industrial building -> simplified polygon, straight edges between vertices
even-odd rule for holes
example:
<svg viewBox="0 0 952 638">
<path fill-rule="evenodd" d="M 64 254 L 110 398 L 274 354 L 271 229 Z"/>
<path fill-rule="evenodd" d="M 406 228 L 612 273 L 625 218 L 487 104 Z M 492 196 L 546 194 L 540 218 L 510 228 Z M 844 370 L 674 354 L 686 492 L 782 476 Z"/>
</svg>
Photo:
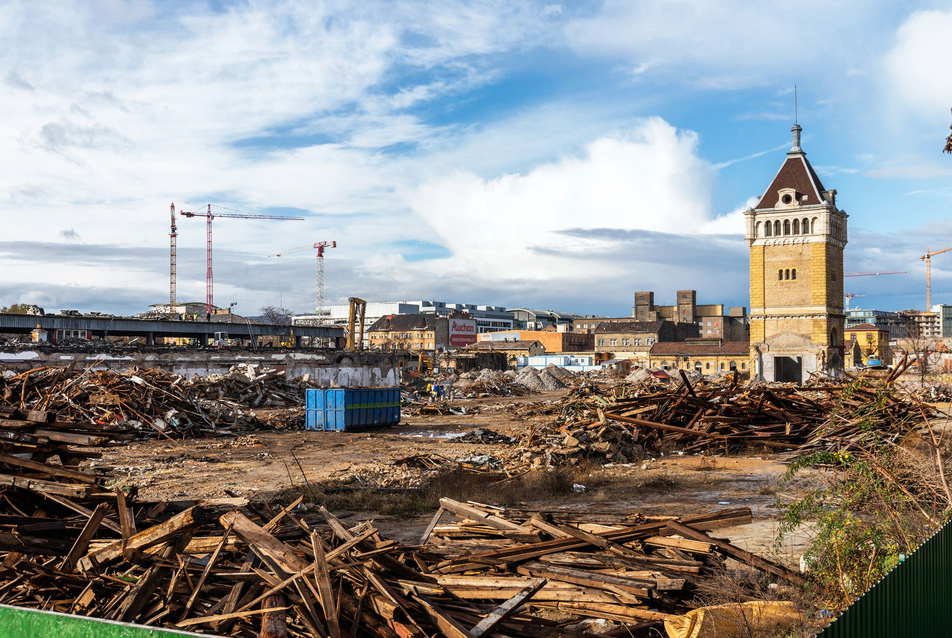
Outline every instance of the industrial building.
<svg viewBox="0 0 952 638">
<path fill-rule="evenodd" d="M 725 312 L 725 304 L 697 304 L 695 290 L 677 290 L 676 295 L 676 305 L 655 305 L 655 296 L 653 291 L 635 292 L 632 317 L 639 321 L 650 321 L 667 320 L 679 323 L 696 323 L 701 337 L 734 341 L 743 341 L 749 339 L 749 326 L 745 307 L 731 307 Z"/>
</svg>

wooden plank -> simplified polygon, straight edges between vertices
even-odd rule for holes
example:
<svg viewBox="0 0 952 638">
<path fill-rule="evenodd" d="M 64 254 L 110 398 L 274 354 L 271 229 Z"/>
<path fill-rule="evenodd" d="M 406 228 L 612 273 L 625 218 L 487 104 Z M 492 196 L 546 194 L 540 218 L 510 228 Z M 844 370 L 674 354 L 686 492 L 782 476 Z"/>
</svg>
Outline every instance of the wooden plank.
<svg viewBox="0 0 952 638">
<path fill-rule="evenodd" d="M 120 525 L 120 532 L 123 539 L 128 539 L 136 534 L 136 525 L 134 515 L 131 509 L 128 505 L 124 494 L 118 486 L 115 490 L 117 503 L 117 508 Z"/>
<path fill-rule="evenodd" d="M 416 594 L 413 597 L 419 604 L 423 610 L 434 624 L 439 628 L 443 635 L 449 638 L 472 638 L 468 630 L 451 616 L 422 594 Z"/>
<path fill-rule="evenodd" d="M 235 618 L 240 618 L 272 612 L 285 611 L 287 607 L 264 607 L 257 610 L 251 610 L 240 612 L 201 617 L 190 619 L 176 623 L 175 626 L 182 628 L 202 624 L 212 623 Z"/>
<path fill-rule="evenodd" d="M 180 617 L 181 620 L 187 617 L 197 599 L 204 584 L 216 561 L 220 553 L 225 546 L 232 529 L 230 525 L 225 531 L 220 542 L 209 559 L 198 582 L 195 586 L 193 591 Z"/>
<path fill-rule="evenodd" d="M 133 550 L 142 550 L 162 543 L 189 527 L 196 527 L 204 523 L 206 518 L 205 510 L 196 506 L 174 516 L 164 523 L 146 529 L 129 538 L 115 542 L 101 549 L 86 555 L 78 562 L 78 568 L 84 572 L 94 571 L 97 566 L 114 562 L 122 557 L 124 551 Z"/>
<path fill-rule="evenodd" d="M 670 537 L 658 536 L 654 536 L 642 541 L 645 545 L 664 547 L 673 547 L 685 551 L 697 553 L 711 553 L 713 547 L 711 543 L 696 540 L 678 539 Z"/>
<path fill-rule="evenodd" d="M 423 533 L 420 539 L 419 544 L 424 546 L 445 511 L 446 511 L 441 505 L 434 515 L 426 529 Z"/>
<path fill-rule="evenodd" d="M 337 607 L 334 597 L 329 575 L 327 561 L 323 550 L 322 543 L 316 532 L 311 532 L 312 547 L 314 552 L 315 578 L 319 595 L 319 601 L 324 613 L 328 631 L 332 638 L 341 638 Z"/>
<path fill-rule="evenodd" d="M 92 515 L 93 511 L 64 497 L 53 494 L 44 494 L 46 498 L 63 506 L 88 518 Z M 102 525 L 115 532 L 121 533 L 121 527 L 107 517 L 102 520 Z"/>
<path fill-rule="evenodd" d="M 87 498 L 90 493 L 90 486 L 84 485 L 67 484 L 45 481 L 23 477 L 0 474 L 0 485 L 7 485 L 33 491 L 45 495 L 49 494 L 65 496 L 69 498 Z"/>
<path fill-rule="evenodd" d="M 20 458 L 5 454 L 0 454 L 0 463 L 37 471 L 55 477 L 66 478 L 91 484 L 95 484 L 100 481 L 100 477 L 94 474 L 68 469 L 60 466 L 50 465 Z"/>
<path fill-rule="evenodd" d="M 272 534 L 278 527 L 283 519 L 288 516 L 289 513 L 302 502 L 304 497 L 300 496 L 287 506 L 281 509 L 281 511 L 264 526 L 264 530 Z"/>
<path fill-rule="evenodd" d="M 36 436 L 45 438 L 51 441 L 66 443 L 72 445 L 76 445 L 92 447 L 104 446 L 111 438 L 107 436 L 95 436 L 62 432 L 50 430 L 44 430 L 36 429 L 33 434 Z"/>
<path fill-rule="evenodd" d="M 488 513 L 471 506 L 463 504 L 445 497 L 440 499 L 439 503 L 442 508 L 455 514 L 458 516 L 480 522 L 496 529 L 504 531 L 516 531 L 526 533 L 531 533 L 530 529 L 494 515 Z"/>
<path fill-rule="evenodd" d="M 655 585 L 654 581 L 640 580 L 619 577 L 590 571 L 578 570 L 556 565 L 551 565 L 535 561 L 518 566 L 517 572 L 527 576 L 542 577 L 592 588 L 605 588 L 609 586 L 620 589 L 628 594 L 641 598 L 648 598 Z"/>
<path fill-rule="evenodd" d="M 509 618 L 522 605 L 546 585 L 547 581 L 542 578 L 538 578 L 527 587 L 495 609 L 468 632 L 474 638 L 491 635 L 496 627 Z"/>
<path fill-rule="evenodd" d="M 287 638 L 288 634 L 287 622 L 286 603 L 284 596 L 278 594 L 270 597 L 261 605 L 269 611 L 263 613 L 261 621 L 261 630 L 259 636 L 261 638 Z"/>
<path fill-rule="evenodd" d="M 799 586 L 803 586 L 806 582 L 803 577 L 781 566 L 753 554 L 722 540 L 713 538 L 704 533 L 677 522 L 669 521 L 668 528 L 685 537 L 708 542 L 715 546 L 720 552 L 746 564 L 768 572 L 785 579 Z"/>
<path fill-rule="evenodd" d="M 91 514 L 79 536 L 76 540 L 71 549 L 60 565 L 60 569 L 66 572 L 72 572 L 75 568 L 78 561 L 87 551 L 88 545 L 98 530 L 108 508 L 108 504 L 101 502 Z"/>
<path fill-rule="evenodd" d="M 307 567 L 307 563 L 301 558 L 287 545 L 270 534 L 239 512 L 233 511 L 223 515 L 218 519 L 224 527 L 232 526 L 235 533 L 246 542 L 263 560 L 275 564 L 282 572 L 281 577 L 302 571 Z"/>
</svg>

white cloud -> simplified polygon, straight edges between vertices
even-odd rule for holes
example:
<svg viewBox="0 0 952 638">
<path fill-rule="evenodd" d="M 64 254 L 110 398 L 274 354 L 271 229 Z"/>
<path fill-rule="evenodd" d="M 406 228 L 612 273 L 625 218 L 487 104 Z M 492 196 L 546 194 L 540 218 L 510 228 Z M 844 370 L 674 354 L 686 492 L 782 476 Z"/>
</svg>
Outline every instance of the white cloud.
<svg viewBox="0 0 952 638">
<path fill-rule="evenodd" d="M 656 232 L 694 234 L 711 218 L 710 188 L 713 170 L 696 155 L 697 139 L 692 132 L 680 132 L 660 118 L 651 118 L 625 136 L 600 138 L 588 145 L 584 155 L 541 165 L 524 175 L 509 174 L 488 180 L 466 172 L 422 185 L 412 194 L 409 206 L 433 228 L 442 243 L 454 253 L 444 266 L 488 279 L 518 277 L 525 281 L 553 281 L 566 276 L 566 256 L 591 260 L 579 268 L 573 268 L 573 276 L 601 276 L 620 265 L 596 259 L 605 242 L 592 239 L 581 240 L 559 234 L 570 229 L 637 229 Z"/>
<path fill-rule="evenodd" d="M 952 104 L 952 85 L 949 81 L 949 71 L 952 67 L 952 39 L 948 36 L 952 29 L 952 11 L 929 10 L 916 12 L 907 19 L 897 31 L 895 45 L 887 54 L 885 60 L 886 77 L 883 86 L 886 95 L 892 96 L 904 111 L 930 121 L 948 121 L 950 108 Z"/>
</svg>

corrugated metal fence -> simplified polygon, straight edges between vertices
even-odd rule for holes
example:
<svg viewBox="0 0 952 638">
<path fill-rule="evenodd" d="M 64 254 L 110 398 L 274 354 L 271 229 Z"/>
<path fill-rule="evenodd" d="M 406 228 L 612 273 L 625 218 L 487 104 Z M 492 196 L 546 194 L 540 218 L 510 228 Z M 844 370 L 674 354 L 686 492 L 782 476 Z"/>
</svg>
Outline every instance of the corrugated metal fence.
<svg viewBox="0 0 952 638">
<path fill-rule="evenodd" d="M 871 588 L 828 627 L 818 634 L 818 638 L 854 638 L 933 637 L 952 636 L 952 523 L 948 523 Z"/>
</svg>

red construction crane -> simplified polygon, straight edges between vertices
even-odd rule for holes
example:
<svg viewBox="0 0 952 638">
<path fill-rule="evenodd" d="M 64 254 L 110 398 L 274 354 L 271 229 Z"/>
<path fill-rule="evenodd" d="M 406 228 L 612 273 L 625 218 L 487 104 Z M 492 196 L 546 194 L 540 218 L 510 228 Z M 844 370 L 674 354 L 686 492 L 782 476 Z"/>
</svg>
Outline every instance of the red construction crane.
<svg viewBox="0 0 952 638">
<path fill-rule="evenodd" d="M 919 259 L 926 261 L 927 281 L 927 303 L 926 312 L 931 312 L 931 257 L 944 253 L 948 251 L 952 250 L 952 247 L 931 253 L 927 247 L 927 253 Z"/>
<path fill-rule="evenodd" d="M 175 207 L 173 202 L 171 205 L 171 221 L 170 244 L 170 300 L 169 313 L 175 313 L 173 308 L 176 303 L 176 289 L 177 267 L 177 233 L 175 221 Z"/>
<path fill-rule="evenodd" d="M 316 313 L 318 325 L 323 324 L 324 304 L 324 248 L 334 248 L 337 246 L 336 241 L 323 241 L 286 250 L 269 256 L 270 257 L 279 257 L 285 254 L 317 249 L 316 294 Z"/>
<path fill-rule="evenodd" d="M 212 205 L 208 204 L 206 213 L 191 212 L 181 211 L 180 214 L 189 217 L 207 217 L 207 262 L 206 285 L 206 316 L 210 317 L 213 305 L 213 280 L 212 257 L 212 222 L 215 217 L 220 217 L 250 219 L 293 220 L 303 221 L 304 217 L 290 217 L 249 214 L 236 211 L 242 214 L 212 213 Z M 215 206 L 219 208 L 225 208 L 220 206 Z"/>
</svg>

